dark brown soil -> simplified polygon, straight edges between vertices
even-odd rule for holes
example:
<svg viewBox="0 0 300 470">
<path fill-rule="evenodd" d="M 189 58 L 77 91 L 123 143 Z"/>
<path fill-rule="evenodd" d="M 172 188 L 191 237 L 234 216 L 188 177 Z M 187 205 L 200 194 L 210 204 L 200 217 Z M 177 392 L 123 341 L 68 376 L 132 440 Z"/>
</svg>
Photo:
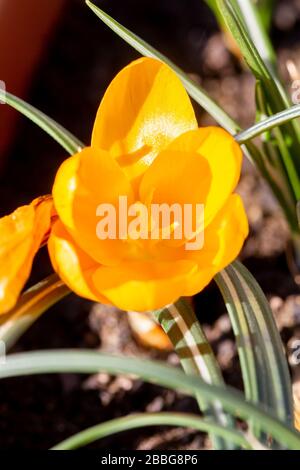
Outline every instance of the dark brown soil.
<svg viewBox="0 0 300 470">
<path fill-rule="evenodd" d="M 91 425 L 132 412 L 170 410 L 198 412 L 194 400 L 183 395 L 121 376 L 114 378 L 104 374 L 91 377 L 61 374 L 4 380 L 0 385 L 0 448 L 46 449 L 75 433 Z M 254 118 L 253 79 L 234 57 L 227 52 L 223 39 L 209 10 L 200 0 L 113 0 L 102 0 L 101 7 L 162 51 L 194 77 L 244 126 L 252 123 Z M 49 50 L 39 68 L 29 98 L 30 102 L 60 122 L 85 142 L 89 142 L 91 129 L 98 103 L 107 85 L 118 70 L 138 55 L 112 33 L 86 8 L 81 0 L 71 0 L 65 12 Z M 269 299 L 285 344 L 289 347 L 292 338 L 300 336 L 300 293 L 288 270 L 285 253 L 288 231 L 280 211 L 269 190 L 249 162 L 245 163 L 239 190 L 244 199 L 251 227 L 251 233 L 242 254 L 242 259 L 261 285 Z M 60 348 L 87 348 L 138 356 L 164 359 L 174 364 L 179 363 L 174 353 L 164 354 L 143 348 L 133 338 L 125 313 L 112 312 L 72 295 L 48 311 L 24 336 L 13 351 Z M 20 119 L 17 137 L 7 160 L 5 171 L 1 176 L 0 198 L 2 215 L 34 197 L 49 192 L 57 167 L 66 156 L 63 150 L 35 126 L 24 119 Z M 217 355 L 227 383 L 242 388 L 237 356 L 228 318 L 220 295 L 215 285 L 211 285 L 195 299 L 198 316 Z M 128 432 L 94 443 L 93 448 L 144 449 L 190 449 L 209 448 L 209 442 L 203 435 L 189 430 L 160 428 Z M 289 80 L 285 65 L 287 58 L 297 59 L 300 46 L 299 28 L 300 6 L 298 1 L 281 0 L 275 14 L 272 36 L 278 49 L 285 78 Z M 46 252 L 41 252 L 36 262 L 31 283 L 46 275 L 50 270 Z M 212 121 L 198 106 L 197 113 L 201 125 Z M 299 375 L 299 367 L 292 372 L 295 377 Z"/>
</svg>

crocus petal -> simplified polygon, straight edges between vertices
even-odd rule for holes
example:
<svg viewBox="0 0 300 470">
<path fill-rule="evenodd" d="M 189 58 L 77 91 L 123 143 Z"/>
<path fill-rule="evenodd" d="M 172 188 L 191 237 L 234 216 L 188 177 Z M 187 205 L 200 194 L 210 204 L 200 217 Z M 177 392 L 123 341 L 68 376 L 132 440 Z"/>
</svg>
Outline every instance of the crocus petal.
<svg viewBox="0 0 300 470">
<path fill-rule="evenodd" d="M 242 153 L 240 147 L 229 133 L 220 128 L 214 127 L 209 127 L 191 131 L 186 133 L 176 139 L 169 145 L 168 150 L 173 151 L 188 152 L 196 152 L 207 161 L 210 169 L 211 177 L 211 182 L 205 203 L 205 227 L 209 224 L 224 205 L 230 195 L 234 190 L 238 182 L 240 176 L 242 160 Z"/>
<path fill-rule="evenodd" d="M 177 300 L 187 288 L 188 281 L 197 268 L 196 262 L 182 260 L 168 263 L 158 262 L 160 261 L 122 263 L 119 267 L 100 267 L 93 274 L 94 287 L 114 305 L 124 310 L 143 311 L 148 311 L 164 307 L 164 306 Z"/>
<path fill-rule="evenodd" d="M 163 150 L 176 137 L 189 130 L 197 128 L 197 121 L 189 98 L 181 82 L 175 73 L 165 64 L 157 60 L 149 58 L 142 58 L 131 63 L 120 72 L 111 83 L 106 92 L 100 105 L 95 122 L 92 137 L 92 145 L 110 151 L 112 155 L 119 159 L 119 163 L 124 167 L 132 180 L 140 176 L 159 151 Z"/>
<path fill-rule="evenodd" d="M 32 264 L 34 257 L 50 228 L 53 205 L 51 197 L 42 197 L 35 200 L 29 205 L 20 207 L 11 214 L 0 219 L 0 314 L 8 312 L 15 304 L 30 274 Z"/>
<path fill-rule="evenodd" d="M 99 221 L 97 214 L 97 207 L 103 203 L 117 206 L 119 195 L 127 196 L 129 205 L 133 201 L 133 195 L 130 183 L 117 163 L 108 153 L 98 149 L 86 148 L 81 152 L 64 161 L 57 173 L 53 188 L 53 195 L 55 207 L 61 220 L 76 242 L 88 255 L 100 263 L 112 265 L 125 255 L 127 242 L 119 239 L 110 239 L 100 240 L 97 235 L 96 228 Z"/>
<path fill-rule="evenodd" d="M 179 226 L 182 228 L 185 222 L 184 215 L 188 204 L 191 209 L 190 218 L 192 223 L 190 229 L 191 232 L 195 232 L 198 228 L 203 230 L 203 211 L 211 183 L 212 177 L 210 168 L 207 160 L 195 152 L 186 152 L 166 150 L 160 153 L 152 164 L 145 172 L 142 179 L 139 190 L 141 201 L 149 205 L 150 211 L 153 204 L 163 205 L 166 204 L 170 207 L 176 204 L 179 218 Z M 172 236 L 170 242 L 164 243 L 179 245 L 185 242 L 185 235 L 182 230 L 182 234 L 178 233 L 180 239 L 176 240 Z M 199 205 L 199 211 L 198 220 L 196 219 L 197 213 L 197 205 Z"/>
<path fill-rule="evenodd" d="M 141 201 L 146 202 L 151 198 L 151 202 L 159 204 L 165 203 L 170 204 L 177 203 L 182 204 L 188 204 L 205 203 L 210 186 L 212 177 L 209 165 L 205 159 L 195 152 L 191 152 L 187 153 L 178 151 L 163 151 L 146 171 L 143 176 L 140 186 L 140 197 Z"/>
<path fill-rule="evenodd" d="M 210 281 L 215 274 L 219 272 L 233 261 L 237 257 L 241 250 L 249 230 L 247 218 L 243 204 L 239 195 L 233 193 L 229 198 L 226 204 L 214 220 L 205 231 L 204 236 L 204 244 L 202 249 L 198 251 L 188 251 L 188 259 L 198 262 L 198 271 L 190 278 L 188 286 L 184 295 L 194 295 L 205 287 Z M 206 270 L 207 276 L 203 276 Z"/>
<path fill-rule="evenodd" d="M 80 296 L 95 301 L 100 301 L 105 303 L 106 299 L 93 289 L 92 275 L 99 265 L 84 252 L 79 247 L 70 236 L 63 226 L 59 219 L 52 228 L 48 243 L 48 248 L 51 261 L 54 269 L 68 287 Z"/>
</svg>

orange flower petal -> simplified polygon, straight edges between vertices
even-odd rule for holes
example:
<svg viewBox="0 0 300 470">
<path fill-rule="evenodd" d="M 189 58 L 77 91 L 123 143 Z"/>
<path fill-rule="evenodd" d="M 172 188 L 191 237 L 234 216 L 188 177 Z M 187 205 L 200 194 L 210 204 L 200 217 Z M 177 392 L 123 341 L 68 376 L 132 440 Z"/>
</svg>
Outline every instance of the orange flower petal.
<svg viewBox="0 0 300 470">
<path fill-rule="evenodd" d="M 94 301 L 107 302 L 93 287 L 92 275 L 99 265 L 94 262 L 86 253 L 82 251 L 70 236 L 60 221 L 58 220 L 52 228 L 48 243 L 48 248 L 51 261 L 54 269 L 66 285 L 72 290 L 80 296 Z"/>
<path fill-rule="evenodd" d="M 114 305 L 124 310 L 143 311 L 147 311 L 161 308 L 177 300 L 187 288 L 188 280 L 198 267 L 195 262 L 183 260 L 166 263 L 158 261 L 123 263 L 119 266 L 113 267 L 108 267 L 102 266 L 94 272 L 93 277 L 95 288 L 103 295 Z"/>
<path fill-rule="evenodd" d="M 214 220 L 205 231 L 204 236 L 204 245 L 202 249 L 198 251 L 188 251 L 188 258 L 198 262 L 198 271 L 190 280 L 185 295 L 194 295 L 205 287 L 210 281 L 215 274 L 219 272 L 233 261 L 237 257 L 241 250 L 249 230 L 247 218 L 242 201 L 239 195 L 233 193 L 229 198 L 226 204 Z M 202 276 L 207 269 L 210 270 L 210 275 Z"/>
<path fill-rule="evenodd" d="M 160 205 L 167 204 L 171 206 L 176 203 L 180 214 L 181 221 L 179 225 L 183 228 L 185 220 L 185 205 L 189 204 L 192 209 L 191 214 L 193 224 L 190 228 L 192 232 L 203 229 L 203 208 L 207 198 L 211 184 L 212 176 L 208 161 L 195 152 L 186 152 L 166 150 L 160 153 L 152 164 L 146 171 L 143 176 L 140 186 L 140 199 L 146 204 L 158 204 Z M 174 240 L 172 236 L 170 241 L 164 241 L 164 244 L 181 245 L 185 240 L 183 232 L 179 240 Z M 197 204 L 203 206 L 198 216 L 200 220 L 196 220 L 197 212 Z"/>
<path fill-rule="evenodd" d="M 100 105 L 95 122 L 92 137 L 92 146 L 107 150 L 119 160 L 120 165 L 124 167 L 131 180 L 135 179 L 141 175 L 159 151 L 163 150 L 174 138 L 189 130 L 197 128 L 197 123 L 190 100 L 181 82 L 175 73 L 165 64 L 157 60 L 149 58 L 142 58 L 126 66 L 113 80 L 107 90 Z"/>
<path fill-rule="evenodd" d="M 152 203 L 162 204 L 165 203 L 169 204 L 178 203 L 182 205 L 187 204 L 205 203 L 210 186 L 212 177 L 210 168 L 206 160 L 195 152 L 191 152 L 187 153 L 178 151 L 162 151 L 157 157 L 150 167 L 146 171 L 143 176 L 140 186 L 140 198 L 142 202 L 147 203 L 150 197 Z"/>
<path fill-rule="evenodd" d="M 51 197 L 42 197 L 35 200 L 29 205 L 20 207 L 11 214 L 0 219 L 0 313 L 6 313 L 14 306 L 30 274 L 33 259 L 50 227 L 53 205 Z"/>
<path fill-rule="evenodd" d="M 107 153 L 98 149 L 86 148 L 81 152 L 67 159 L 60 167 L 57 173 L 53 188 L 53 195 L 55 207 L 61 220 L 76 242 L 88 255 L 100 263 L 112 265 L 125 255 L 127 247 L 126 241 L 109 239 L 101 240 L 97 237 L 96 229 L 99 218 L 97 214 L 97 208 L 99 204 L 106 203 L 117 204 L 119 195 L 128 196 L 128 205 L 133 201 L 133 195 L 131 187 L 122 170 L 113 158 Z"/>
<path fill-rule="evenodd" d="M 210 169 L 211 178 L 211 182 L 205 203 L 205 226 L 209 225 L 218 212 L 224 205 L 230 195 L 234 190 L 238 182 L 240 176 L 242 160 L 242 153 L 240 147 L 229 133 L 222 129 L 217 127 L 208 127 L 192 131 L 186 133 L 176 139 L 169 145 L 168 150 L 173 151 L 188 152 L 196 152 L 207 161 Z"/>
</svg>

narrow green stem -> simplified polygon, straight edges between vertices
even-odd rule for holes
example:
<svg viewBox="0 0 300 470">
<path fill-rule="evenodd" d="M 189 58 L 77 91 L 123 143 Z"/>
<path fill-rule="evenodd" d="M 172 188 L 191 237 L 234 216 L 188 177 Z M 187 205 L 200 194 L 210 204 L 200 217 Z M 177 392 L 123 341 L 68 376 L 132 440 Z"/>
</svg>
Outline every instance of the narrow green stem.
<svg viewBox="0 0 300 470">
<path fill-rule="evenodd" d="M 97 440 L 120 432 L 143 427 L 154 426 L 178 426 L 192 428 L 204 432 L 211 432 L 233 442 L 238 446 L 248 449 L 252 448 L 245 435 L 238 431 L 226 428 L 191 414 L 179 413 L 164 412 L 160 413 L 149 413 L 137 414 L 111 420 L 89 428 L 80 432 L 56 445 L 51 450 L 73 450 L 91 443 Z"/>
<path fill-rule="evenodd" d="M 244 144 L 248 141 L 262 134 L 271 130 L 275 127 L 279 126 L 293 119 L 300 117 L 300 105 L 296 105 L 288 109 L 278 113 L 262 121 L 235 135 L 235 140 L 240 144 Z"/>
<path fill-rule="evenodd" d="M 24 115 L 41 128 L 63 147 L 70 155 L 74 154 L 81 150 L 85 145 L 72 134 L 54 120 L 21 99 L 12 94 L 0 89 L 0 99 L 3 103 L 7 104 Z"/>
</svg>

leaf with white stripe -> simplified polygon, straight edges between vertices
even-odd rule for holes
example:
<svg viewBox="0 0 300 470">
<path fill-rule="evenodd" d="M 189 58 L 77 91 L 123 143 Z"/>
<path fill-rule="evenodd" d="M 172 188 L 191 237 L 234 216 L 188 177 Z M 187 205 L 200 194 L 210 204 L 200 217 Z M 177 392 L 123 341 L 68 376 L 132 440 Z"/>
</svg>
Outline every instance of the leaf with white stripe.
<svg viewBox="0 0 300 470">
<path fill-rule="evenodd" d="M 285 357 L 282 343 L 269 305 L 261 289 L 249 271 L 240 262 L 235 262 L 215 277 L 217 283 L 224 298 L 232 323 L 237 342 L 245 389 L 246 397 L 253 402 L 266 404 L 278 417 L 289 425 L 293 425 L 293 407 L 291 385 L 287 361 Z"/>
<path fill-rule="evenodd" d="M 207 340 L 199 322 L 190 304 L 185 299 L 179 299 L 177 302 L 153 313 L 158 322 L 159 322 L 172 343 L 179 357 L 182 366 L 185 372 L 189 375 L 198 375 L 207 383 L 221 386 L 225 386 L 223 378 L 218 364 L 211 347 Z M 229 426 L 233 426 L 233 420 L 224 412 L 220 403 L 216 401 L 213 406 L 209 405 L 199 396 L 197 398 L 201 410 L 208 416 L 212 415 L 219 424 Z M 213 442 L 215 447 L 221 449 L 233 447 L 230 443 L 226 443 L 218 438 L 212 437 Z"/>
</svg>

